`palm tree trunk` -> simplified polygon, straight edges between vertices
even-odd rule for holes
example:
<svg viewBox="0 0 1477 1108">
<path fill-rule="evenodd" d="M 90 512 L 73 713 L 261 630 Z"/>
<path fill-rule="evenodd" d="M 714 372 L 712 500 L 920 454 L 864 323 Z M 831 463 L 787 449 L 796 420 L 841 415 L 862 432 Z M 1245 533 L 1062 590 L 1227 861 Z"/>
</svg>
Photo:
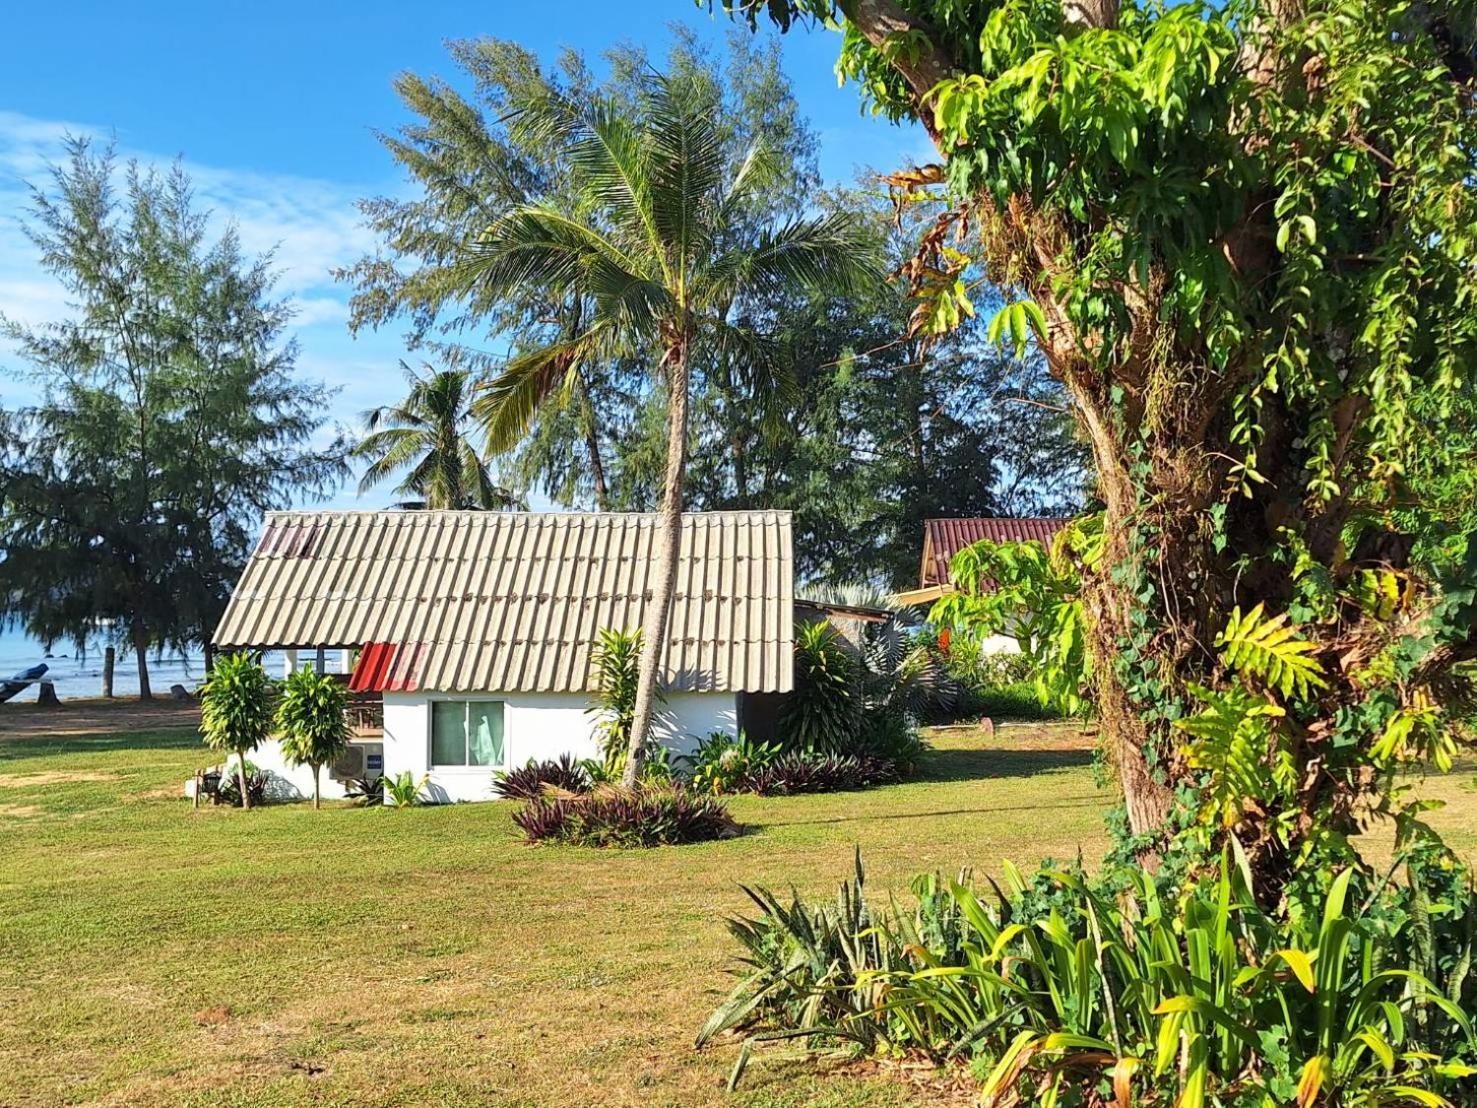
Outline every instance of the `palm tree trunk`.
<svg viewBox="0 0 1477 1108">
<path fill-rule="evenodd" d="M 663 667 L 671 604 L 675 586 L 681 530 L 688 424 L 688 377 L 686 337 L 672 346 L 667 355 L 669 391 L 669 435 L 664 493 L 656 531 L 657 563 L 651 598 L 646 613 L 633 719 L 623 780 L 626 787 L 634 787 L 640 778 L 655 701 L 656 685 Z"/>
</svg>

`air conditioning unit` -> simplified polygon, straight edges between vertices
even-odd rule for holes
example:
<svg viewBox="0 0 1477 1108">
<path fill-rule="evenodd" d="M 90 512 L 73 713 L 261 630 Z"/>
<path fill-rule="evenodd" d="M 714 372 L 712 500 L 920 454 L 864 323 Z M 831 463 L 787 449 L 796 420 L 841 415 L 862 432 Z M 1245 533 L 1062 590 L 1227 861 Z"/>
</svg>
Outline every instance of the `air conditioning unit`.
<svg viewBox="0 0 1477 1108">
<path fill-rule="evenodd" d="M 330 778 L 342 781 L 360 779 L 365 776 L 365 756 L 363 747 L 351 743 L 340 757 L 329 766 Z"/>
</svg>

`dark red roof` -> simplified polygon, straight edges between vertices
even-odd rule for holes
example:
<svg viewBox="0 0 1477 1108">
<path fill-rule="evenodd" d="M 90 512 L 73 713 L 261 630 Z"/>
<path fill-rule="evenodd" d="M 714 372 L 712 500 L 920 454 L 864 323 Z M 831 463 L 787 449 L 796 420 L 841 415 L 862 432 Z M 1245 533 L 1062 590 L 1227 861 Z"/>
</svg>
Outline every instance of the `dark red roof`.
<svg viewBox="0 0 1477 1108">
<path fill-rule="evenodd" d="M 351 692 L 413 691 L 417 688 L 425 650 L 423 643 L 411 643 L 368 642 L 360 652 L 349 681 Z"/>
<path fill-rule="evenodd" d="M 1049 547 L 1056 535 L 1072 521 L 1062 518 L 1000 518 L 932 519 L 925 521 L 924 551 L 920 579 L 921 587 L 948 583 L 948 566 L 954 555 L 966 547 L 983 540 L 1000 543 L 1005 542 L 1037 541 Z"/>
</svg>

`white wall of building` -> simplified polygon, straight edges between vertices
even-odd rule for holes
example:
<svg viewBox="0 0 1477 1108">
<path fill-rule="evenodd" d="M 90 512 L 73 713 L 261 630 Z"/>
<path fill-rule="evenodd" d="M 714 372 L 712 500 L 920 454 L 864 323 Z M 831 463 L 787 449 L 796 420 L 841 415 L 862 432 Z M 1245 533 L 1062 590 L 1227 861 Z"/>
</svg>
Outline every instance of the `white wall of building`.
<svg viewBox="0 0 1477 1108">
<path fill-rule="evenodd" d="M 568 754 L 578 759 L 598 757 L 598 746 L 587 693 L 530 693 L 445 695 L 421 693 L 385 693 L 384 698 L 384 734 L 374 742 L 383 743 L 384 773 L 395 776 L 407 771 L 417 780 L 429 773 L 428 796 L 437 803 L 493 799 L 491 767 L 431 767 L 430 762 L 430 700 L 501 700 L 504 704 L 504 755 L 507 769 Z M 671 693 L 653 725 L 656 739 L 675 754 L 688 753 L 712 731 L 737 734 L 737 699 L 735 693 Z M 311 796 L 312 778 L 310 768 L 287 766 L 275 739 L 254 751 L 250 761 L 294 786 L 304 796 Z M 325 798 L 344 796 L 344 787 L 324 769 L 321 792 Z"/>
</svg>

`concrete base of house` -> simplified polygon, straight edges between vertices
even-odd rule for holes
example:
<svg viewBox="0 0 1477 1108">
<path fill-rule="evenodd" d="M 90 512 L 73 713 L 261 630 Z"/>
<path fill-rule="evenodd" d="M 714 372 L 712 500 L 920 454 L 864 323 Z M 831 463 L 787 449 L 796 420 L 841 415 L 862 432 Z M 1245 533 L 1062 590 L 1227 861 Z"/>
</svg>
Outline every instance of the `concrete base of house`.
<svg viewBox="0 0 1477 1108">
<path fill-rule="evenodd" d="M 386 693 L 384 697 L 384 725 L 381 737 L 356 739 L 348 756 L 321 773 L 322 797 L 342 798 L 351 779 L 409 772 L 416 781 L 428 775 L 427 799 L 437 803 L 491 800 L 494 772 L 567 755 L 580 759 L 598 757 L 599 748 L 587 693 L 508 693 L 466 694 Z M 499 765 L 436 765 L 432 755 L 432 712 L 435 702 L 501 704 L 502 757 Z M 716 731 L 732 736 L 738 731 L 737 695 L 731 692 L 672 692 L 654 725 L 656 740 L 675 755 L 690 753 L 701 739 Z M 270 771 L 287 790 L 309 799 L 313 791 L 311 768 L 287 765 L 276 740 L 261 745 L 249 758 L 259 769 Z"/>
</svg>

